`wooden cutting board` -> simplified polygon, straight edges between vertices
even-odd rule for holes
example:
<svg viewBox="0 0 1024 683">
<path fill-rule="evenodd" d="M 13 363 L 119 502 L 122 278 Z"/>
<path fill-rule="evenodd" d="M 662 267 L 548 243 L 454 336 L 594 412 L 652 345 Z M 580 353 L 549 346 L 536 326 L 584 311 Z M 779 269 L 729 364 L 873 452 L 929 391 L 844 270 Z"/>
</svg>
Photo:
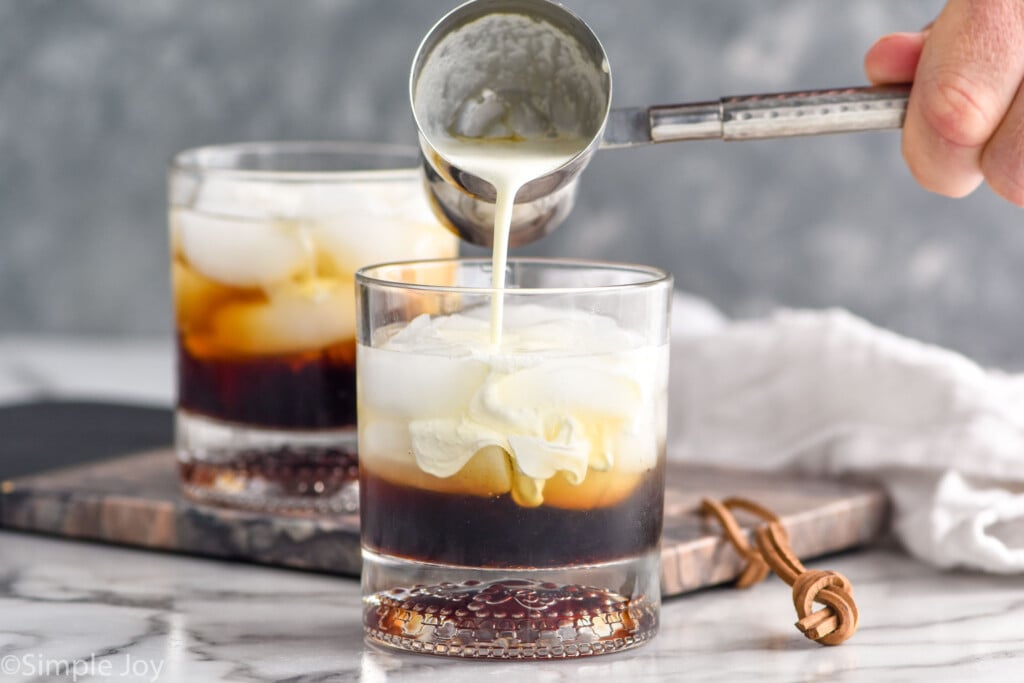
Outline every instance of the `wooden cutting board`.
<svg viewBox="0 0 1024 683">
<path fill-rule="evenodd" d="M 183 499 L 179 493 L 175 456 L 168 448 L 13 478 L 0 483 L 0 527 L 163 550 L 357 576 L 360 568 L 359 521 L 356 515 L 326 518 L 278 516 L 200 506 Z M 732 550 L 696 512 L 701 497 L 749 496 L 782 516 L 795 552 L 805 559 L 865 544 L 880 535 L 887 523 L 888 503 L 880 489 L 855 483 L 828 482 L 748 472 L 729 471 L 674 464 L 668 468 L 662 575 L 664 595 L 674 595 L 736 578 L 742 566 Z"/>
</svg>

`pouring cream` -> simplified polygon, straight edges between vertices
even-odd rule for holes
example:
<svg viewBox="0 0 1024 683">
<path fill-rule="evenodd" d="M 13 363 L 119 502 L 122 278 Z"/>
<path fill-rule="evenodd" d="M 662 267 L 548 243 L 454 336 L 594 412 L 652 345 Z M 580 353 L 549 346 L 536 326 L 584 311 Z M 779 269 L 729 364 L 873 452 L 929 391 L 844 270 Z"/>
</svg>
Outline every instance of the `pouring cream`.
<svg viewBox="0 0 1024 683">
<path fill-rule="evenodd" d="M 496 194 L 492 256 L 492 287 L 498 291 L 504 288 L 511 225 L 516 194 L 522 186 L 557 169 L 575 156 L 587 142 L 578 138 L 475 139 L 450 136 L 435 142 L 438 150 L 456 166 L 481 178 L 494 186 Z M 490 338 L 492 346 L 499 347 L 501 343 L 504 297 L 499 291 L 492 297 Z"/>
<path fill-rule="evenodd" d="M 485 16 L 450 33 L 436 46 L 415 83 L 413 97 L 418 122 L 434 150 L 456 168 L 489 183 L 495 190 L 492 266 L 492 288 L 504 289 L 508 250 L 516 196 L 522 187 L 559 169 L 586 150 L 594 131 L 580 130 L 582 112 L 600 108 L 600 84 L 585 79 L 587 59 L 580 46 L 552 24 L 525 15 L 497 14 Z M 491 344 L 496 347 L 501 343 L 503 298 L 499 292 L 491 300 Z"/>
</svg>

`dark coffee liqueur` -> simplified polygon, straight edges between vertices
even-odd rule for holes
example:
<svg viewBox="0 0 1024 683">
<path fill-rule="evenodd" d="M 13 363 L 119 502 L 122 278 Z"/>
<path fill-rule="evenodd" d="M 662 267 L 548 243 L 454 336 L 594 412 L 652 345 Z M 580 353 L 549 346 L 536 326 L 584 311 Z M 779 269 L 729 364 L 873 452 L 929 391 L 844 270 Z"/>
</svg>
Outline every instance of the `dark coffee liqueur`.
<svg viewBox="0 0 1024 683">
<path fill-rule="evenodd" d="M 378 552 L 421 562 L 488 568 L 560 567 L 602 563 L 645 554 L 656 548 L 662 531 L 664 470 L 660 467 L 646 473 L 630 495 L 615 505 L 581 510 L 556 508 L 545 505 L 530 508 L 518 505 L 509 494 L 491 497 L 445 494 L 394 484 L 365 471 L 360 481 L 363 546 Z"/>
<path fill-rule="evenodd" d="M 178 346 L 178 368 L 179 406 L 188 412 L 235 425 L 250 426 L 263 430 L 329 430 L 356 426 L 354 343 L 347 342 L 323 349 L 283 355 L 229 357 L 225 355 L 206 357 L 190 352 L 187 342 L 180 340 Z M 305 446 L 291 445 L 247 450 L 235 449 L 229 458 L 193 459 L 179 464 L 185 486 L 210 489 L 222 480 L 263 481 L 281 496 L 298 497 L 330 497 L 358 478 L 357 452 L 339 442 L 339 446 Z"/>
<path fill-rule="evenodd" d="M 178 380 L 180 407 L 191 412 L 226 422 L 246 424 L 265 429 L 329 429 L 356 426 L 356 413 L 354 343 L 348 342 L 323 349 L 285 355 L 204 357 L 190 352 L 187 343 L 178 342 Z"/>
<path fill-rule="evenodd" d="M 452 495 L 396 484 L 363 470 L 360 483 L 363 547 L 386 555 L 431 564 L 452 565 L 451 576 L 458 577 L 458 566 L 485 570 L 575 568 L 638 558 L 657 550 L 663 515 L 664 469 L 660 466 L 643 474 L 633 492 L 615 504 L 587 509 L 563 509 L 545 505 L 523 508 L 508 494 L 494 496 Z M 370 638 L 386 645 L 419 652 L 478 658 L 535 658 L 580 656 L 612 652 L 637 645 L 653 635 L 657 628 L 657 607 L 644 595 L 629 597 L 609 588 L 575 583 L 557 583 L 511 576 L 487 581 L 475 579 L 430 585 L 400 586 L 376 594 L 364 609 L 364 629 Z"/>
</svg>

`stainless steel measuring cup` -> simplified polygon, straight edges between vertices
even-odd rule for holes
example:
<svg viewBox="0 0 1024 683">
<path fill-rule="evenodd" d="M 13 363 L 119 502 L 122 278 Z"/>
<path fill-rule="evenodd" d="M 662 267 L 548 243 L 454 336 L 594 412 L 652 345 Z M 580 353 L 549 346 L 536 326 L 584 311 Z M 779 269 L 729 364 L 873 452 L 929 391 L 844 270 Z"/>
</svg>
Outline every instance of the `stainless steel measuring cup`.
<svg viewBox="0 0 1024 683">
<path fill-rule="evenodd" d="M 438 214 L 463 240 L 483 246 L 492 246 L 495 190 L 489 183 L 455 166 L 435 149 L 440 136 L 510 139 L 535 135 L 573 135 L 583 140 L 578 153 L 558 169 L 522 186 L 516 197 L 509 244 L 520 247 L 548 234 L 564 220 L 574 205 L 578 176 L 598 149 L 697 139 L 746 140 L 900 128 L 905 115 L 910 85 L 848 88 L 726 97 L 714 101 L 611 110 L 612 81 L 606 54 L 596 35 L 580 17 L 550 0 L 470 0 L 443 17 L 426 35 L 414 58 L 410 79 L 410 97 L 418 131 L 428 192 Z"/>
</svg>

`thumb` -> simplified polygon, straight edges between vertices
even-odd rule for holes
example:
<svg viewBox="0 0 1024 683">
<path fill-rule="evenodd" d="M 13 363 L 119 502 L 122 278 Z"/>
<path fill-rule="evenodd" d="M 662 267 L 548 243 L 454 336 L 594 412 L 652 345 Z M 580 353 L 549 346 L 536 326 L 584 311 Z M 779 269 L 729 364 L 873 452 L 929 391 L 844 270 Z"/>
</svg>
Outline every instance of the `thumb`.
<svg viewBox="0 0 1024 683">
<path fill-rule="evenodd" d="M 869 49 L 865 56 L 864 67 L 868 79 L 874 84 L 908 83 L 913 81 L 917 67 L 928 32 L 928 30 L 915 33 L 894 33 L 883 36 Z"/>
</svg>

